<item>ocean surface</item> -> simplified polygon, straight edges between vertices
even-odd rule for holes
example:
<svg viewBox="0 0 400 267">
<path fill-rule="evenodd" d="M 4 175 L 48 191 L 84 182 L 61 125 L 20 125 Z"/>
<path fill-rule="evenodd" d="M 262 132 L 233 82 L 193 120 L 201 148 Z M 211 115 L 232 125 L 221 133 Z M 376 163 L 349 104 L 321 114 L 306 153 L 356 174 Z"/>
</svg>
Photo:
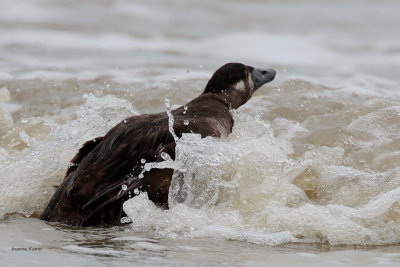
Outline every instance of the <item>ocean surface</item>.
<svg viewBox="0 0 400 267">
<path fill-rule="evenodd" d="M 207 0 L 201 1 L 109 0 L 89 1 L 67 0 L 0 0 L 0 265 L 38 265 L 91 266 L 95 265 L 200 266 L 205 264 L 233 266 L 378 265 L 399 266 L 400 259 L 400 1 L 271 1 Z M 182 187 L 173 180 L 169 202 L 170 210 L 159 209 L 142 193 L 124 203 L 124 209 L 132 223 L 121 226 L 101 228 L 76 228 L 37 219 L 64 176 L 70 160 L 84 142 L 105 133 L 124 118 L 138 114 L 166 111 L 165 98 L 174 107 L 183 105 L 200 94 L 214 71 L 226 62 L 240 62 L 260 68 L 273 68 L 278 72 L 275 80 L 259 89 L 250 101 L 233 113 L 235 123 L 232 134 L 223 139 L 203 138 L 190 133 L 177 141 L 176 163 L 186 181 Z M 182 204 L 174 199 L 179 192 L 188 196 Z"/>
</svg>

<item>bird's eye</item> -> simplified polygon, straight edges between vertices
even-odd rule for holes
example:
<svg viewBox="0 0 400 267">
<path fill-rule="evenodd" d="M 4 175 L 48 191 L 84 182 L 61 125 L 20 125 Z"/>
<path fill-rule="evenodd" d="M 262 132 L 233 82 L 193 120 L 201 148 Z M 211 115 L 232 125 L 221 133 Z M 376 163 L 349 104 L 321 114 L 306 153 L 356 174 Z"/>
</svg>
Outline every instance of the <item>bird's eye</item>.
<svg viewBox="0 0 400 267">
<path fill-rule="evenodd" d="M 244 72 L 244 76 L 247 77 L 248 73 L 246 69 Z"/>
</svg>

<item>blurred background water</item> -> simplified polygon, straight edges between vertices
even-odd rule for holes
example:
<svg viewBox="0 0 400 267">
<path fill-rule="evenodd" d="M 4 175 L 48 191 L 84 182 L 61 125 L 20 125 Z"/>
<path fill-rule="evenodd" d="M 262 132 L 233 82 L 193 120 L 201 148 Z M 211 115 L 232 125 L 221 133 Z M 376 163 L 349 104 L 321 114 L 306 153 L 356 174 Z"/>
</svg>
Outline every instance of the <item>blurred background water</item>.
<svg viewBox="0 0 400 267">
<path fill-rule="evenodd" d="M 202 262 L 231 265 L 294 265 L 315 264 L 397 265 L 400 260 L 400 87 L 400 3 L 396 1 L 240 1 L 232 0 L 208 1 L 151 1 L 1 0 L 0 5 L 0 252 L 5 263 L 19 263 L 80 265 L 141 263 L 147 265 L 198 265 Z M 126 202 L 124 209 L 133 223 L 122 227 L 78 229 L 36 220 L 63 177 L 69 161 L 85 141 L 104 134 L 114 125 L 128 116 L 165 110 L 164 99 L 169 98 L 172 105 L 182 105 L 200 94 L 213 72 L 226 62 L 240 62 L 257 67 L 277 69 L 275 81 L 261 88 L 248 103 L 234 113 L 235 126 L 231 135 L 223 140 L 210 138 L 199 140 L 194 135 L 178 141 L 178 160 L 187 166 L 185 193 L 189 196 L 184 203 L 176 204 L 171 200 L 171 210 L 164 211 L 156 207 L 142 194 Z M 41 248 L 40 251 L 15 252 L 12 247 Z"/>
</svg>

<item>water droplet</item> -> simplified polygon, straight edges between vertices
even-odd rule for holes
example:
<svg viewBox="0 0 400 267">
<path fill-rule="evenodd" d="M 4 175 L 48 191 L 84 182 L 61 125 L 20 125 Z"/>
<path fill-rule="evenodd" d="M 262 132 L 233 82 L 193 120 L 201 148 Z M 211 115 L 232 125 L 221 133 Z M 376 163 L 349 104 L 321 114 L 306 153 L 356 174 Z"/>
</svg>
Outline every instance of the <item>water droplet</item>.
<svg viewBox="0 0 400 267">
<path fill-rule="evenodd" d="M 169 108 L 170 102 L 171 101 L 167 98 L 165 98 L 164 102 L 167 107 L 168 108 Z"/>
<path fill-rule="evenodd" d="M 177 78 L 175 77 L 174 76 L 172 80 L 175 84 L 177 82 Z"/>
<path fill-rule="evenodd" d="M 168 161 L 172 160 L 169 154 L 165 152 L 162 152 L 160 155 L 162 159 L 166 160 L 164 161 Z"/>
<path fill-rule="evenodd" d="M 189 109 L 188 108 L 185 104 L 184 109 L 185 110 Z"/>
<path fill-rule="evenodd" d="M 125 217 L 121 218 L 121 223 L 130 223 L 133 221 L 128 217 Z"/>
<path fill-rule="evenodd" d="M 139 174 L 138 178 L 140 179 L 144 178 L 144 176 L 142 172 L 141 174 Z"/>
<path fill-rule="evenodd" d="M 126 123 L 127 121 L 128 120 L 124 119 L 123 122 Z"/>
<path fill-rule="evenodd" d="M 121 188 L 122 188 L 123 191 L 127 190 L 127 185 L 123 184 Z"/>
<path fill-rule="evenodd" d="M 142 164 L 145 164 L 146 163 L 146 159 L 142 158 L 141 161 Z"/>
<path fill-rule="evenodd" d="M 188 124 L 189 126 L 189 121 L 188 120 L 184 120 L 183 123 L 183 124 L 187 126 Z"/>
<path fill-rule="evenodd" d="M 134 188 L 134 194 L 137 195 L 141 192 L 138 191 L 140 190 L 136 188 L 135 190 Z"/>
</svg>

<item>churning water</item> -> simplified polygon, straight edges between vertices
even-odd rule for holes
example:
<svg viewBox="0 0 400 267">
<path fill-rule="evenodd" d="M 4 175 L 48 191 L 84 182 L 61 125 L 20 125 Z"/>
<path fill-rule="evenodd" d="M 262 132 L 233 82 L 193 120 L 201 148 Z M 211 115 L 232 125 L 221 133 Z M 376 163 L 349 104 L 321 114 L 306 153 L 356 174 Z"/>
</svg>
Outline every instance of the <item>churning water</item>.
<svg viewBox="0 0 400 267">
<path fill-rule="evenodd" d="M 42 0 L 10 1 L 2 0 L 0 6 L 0 241 L 4 262 L 11 262 L 58 263 L 61 258 L 68 265 L 104 263 L 117 264 L 137 262 L 149 265 L 190 265 L 203 263 L 253 265 L 269 263 L 275 265 L 302 264 L 378 263 L 395 264 L 399 261 L 400 221 L 400 4 L 396 1 L 176 1 L 60 1 Z M 165 164 L 176 168 L 169 197 L 170 211 L 157 208 L 143 193 L 124 203 L 124 209 L 132 223 L 123 227 L 79 229 L 33 219 L 39 215 L 62 180 L 69 162 L 82 144 L 92 138 L 103 135 L 114 125 L 130 115 L 166 111 L 164 99 L 169 98 L 171 107 L 183 105 L 201 93 L 207 81 L 219 66 L 232 60 L 262 68 L 275 68 L 278 74 L 275 81 L 260 88 L 249 102 L 233 113 L 235 123 L 232 134 L 222 139 L 202 138 L 192 133 L 177 140 L 176 160 Z M 16 251 L 11 248 L 36 248 L 40 251 Z M 367 248 L 369 250 L 349 250 L 349 246 Z M 88 255 L 83 263 L 80 258 L 81 254 Z"/>
</svg>

